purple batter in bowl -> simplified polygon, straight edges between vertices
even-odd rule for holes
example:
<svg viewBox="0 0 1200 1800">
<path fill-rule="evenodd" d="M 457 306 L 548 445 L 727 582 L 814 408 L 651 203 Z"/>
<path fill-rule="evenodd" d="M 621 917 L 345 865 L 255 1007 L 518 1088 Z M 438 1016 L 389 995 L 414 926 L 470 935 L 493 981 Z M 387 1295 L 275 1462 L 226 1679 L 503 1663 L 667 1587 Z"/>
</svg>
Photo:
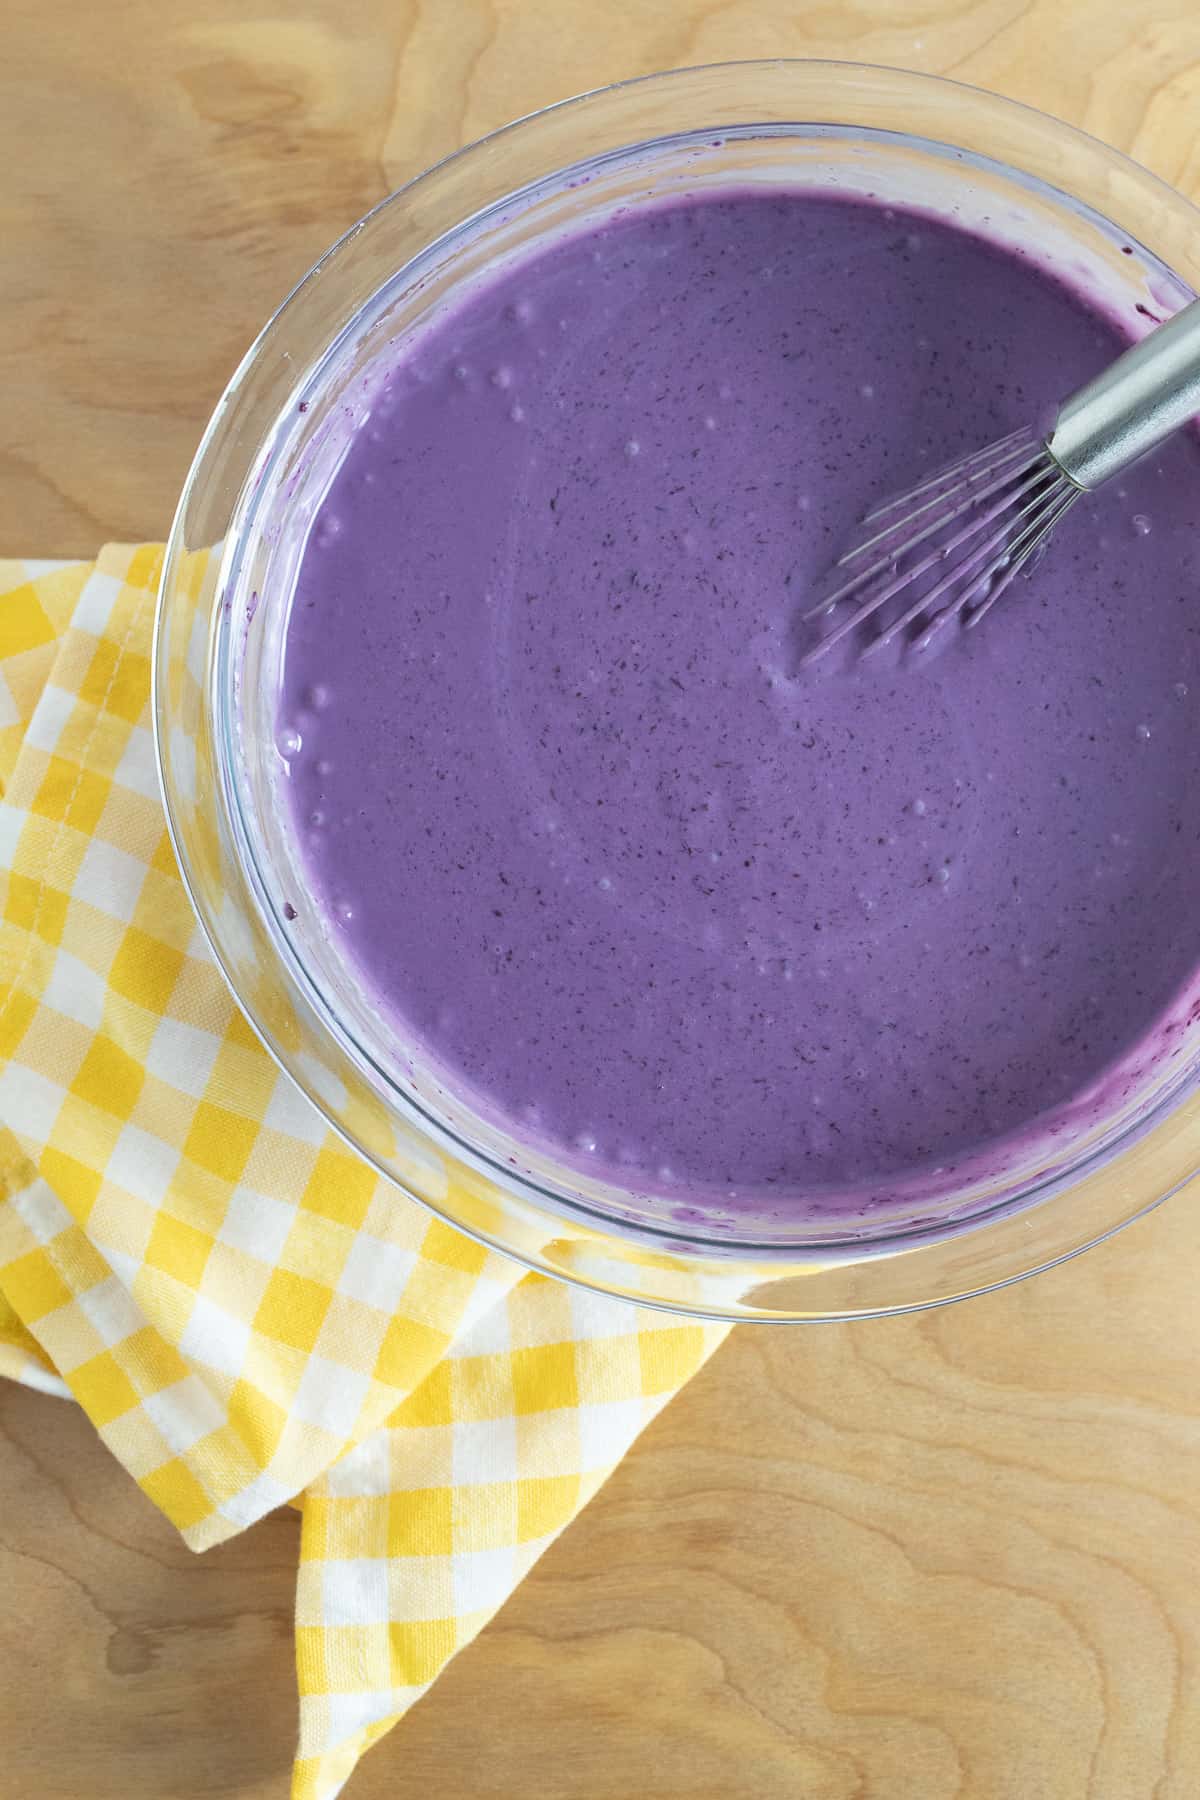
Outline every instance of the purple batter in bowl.
<svg viewBox="0 0 1200 1800">
<path fill-rule="evenodd" d="M 864 504 L 889 485 L 1036 416 L 1192 291 L 1200 233 L 1188 204 L 1114 153 L 1029 111 L 943 82 L 844 65 L 757 64 L 657 76 L 550 110 L 445 163 L 376 210 L 302 285 L 252 350 L 211 427 L 181 505 L 164 578 L 155 685 L 164 787 L 180 859 L 204 924 L 244 1008 L 285 1067 L 357 1149 L 452 1221 L 544 1269 L 639 1299 L 732 1318 L 841 1316 L 931 1303 L 1013 1278 L 1092 1242 L 1190 1176 L 1196 1025 L 1200 651 L 1189 608 L 1199 564 L 1200 449 L 1177 439 L 1062 533 L 1043 566 L 987 628 L 931 657 L 797 678 L 791 633 L 797 605 Z"/>
</svg>

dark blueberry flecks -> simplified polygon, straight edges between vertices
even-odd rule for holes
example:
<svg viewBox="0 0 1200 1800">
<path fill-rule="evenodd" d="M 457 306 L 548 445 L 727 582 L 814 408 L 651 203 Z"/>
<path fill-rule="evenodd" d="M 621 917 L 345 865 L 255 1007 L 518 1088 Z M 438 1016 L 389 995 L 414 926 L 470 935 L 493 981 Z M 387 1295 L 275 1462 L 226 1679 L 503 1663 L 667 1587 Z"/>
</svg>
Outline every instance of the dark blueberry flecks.
<svg viewBox="0 0 1200 1800">
<path fill-rule="evenodd" d="M 815 196 L 757 193 L 629 213 L 599 232 L 561 242 L 445 314 L 398 362 L 332 484 L 305 555 L 289 628 L 281 728 L 300 734 L 288 775 L 296 839 L 332 929 L 398 1022 L 510 1128 L 623 1183 L 802 1209 L 822 1185 L 879 1181 L 926 1158 L 947 1164 L 1062 1107 L 1151 1036 L 1195 966 L 1200 905 L 1200 452 L 1179 439 L 1068 519 L 1040 564 L 975 631 L 926 656 L 794 677 L 793 620 L 857 516 L 874 497 L 1041 414 L 1121 348 L 1106 319 L 1035 265 L 928 219 Z"/>
</svg>

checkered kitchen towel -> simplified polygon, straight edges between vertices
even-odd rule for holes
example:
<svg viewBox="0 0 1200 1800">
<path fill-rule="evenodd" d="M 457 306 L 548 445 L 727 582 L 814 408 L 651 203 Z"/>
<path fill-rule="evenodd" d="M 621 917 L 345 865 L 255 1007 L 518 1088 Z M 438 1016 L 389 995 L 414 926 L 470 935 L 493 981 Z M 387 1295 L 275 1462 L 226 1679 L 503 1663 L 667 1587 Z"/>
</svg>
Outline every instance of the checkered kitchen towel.
<svg viewBox="0 0 1200 1800">
<path fill-rule="evenodd" d="M 722 1333 L 534 1277 L 440 1223 L 348 1153 L 256 1043 L 211 962 L 176 872 L 156 787 L 149 718 L 149 651 L 160 550 L 107 548 L 95 565 L 0 565 L 0 1182 L 0 1372 L 79 1401 L 123 1464 L 197 1550 L 217 1542 L 292 1499 L 303 1512 L 296 1622 L 301 1731 L 293 1794 L 308 1800 L 337 1794 L 364 1749 L 384 1734 L 482 1625 L 613 1468 L 644 1425 L 704 1361 Z"/>
</svg>

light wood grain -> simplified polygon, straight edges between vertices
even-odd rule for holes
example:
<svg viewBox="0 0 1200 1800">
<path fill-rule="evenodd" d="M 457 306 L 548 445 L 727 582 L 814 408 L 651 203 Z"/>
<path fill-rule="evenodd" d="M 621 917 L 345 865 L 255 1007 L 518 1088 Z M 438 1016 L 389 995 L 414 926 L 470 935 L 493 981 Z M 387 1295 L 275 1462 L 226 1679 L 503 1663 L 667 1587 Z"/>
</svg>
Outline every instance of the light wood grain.
<svg viewBox="0 0 1200 1800">
<path fill-rule="evenodd" d="M 490 1627 L 358 1772 L 353 1800 L 445 1800 L 471 1796 L 576 1800 L 1190 1800 L 1200 1789 L 1200 1330 L 1194 1202 L 1181 1202 L 1079 1261 L 1013 1290 L 925 1317 L 836 1328 L 742 1330 L 652 1430 Z M 297 1528 L 284 1514 L 200 1561 L 187 1554 L 69 1406 L 11 1388 L 0 1395 L 0 1738 L 4 1800 L 284 1800 L 294 1719 L 289 1623 Z"/>
<path fill-rule="evenodd" d="M 1060 112 L 1135 153 L 1170 180 L 1200 190 L 1200 9 L 1194 0 L 652 0 L 295 0 L 247 9 L 241 0 L 7 0 L 0 65 L 0 313 L 0 553 L 91 553 L 101 539 L 162 536 L 197 439 L 222 386 L 262 321 L 325 246 L 375 200 L 430 161 L 510 117 L 602 81 L 671 64 L 768 54 L 846 56 L 953 74 Z"/>
<path fill-rule="evenodd" d="M 668 1412 L 493 1624 L 356 1776 L 352 1799 L 627 1800 L 1193 1800 L 1200 1783 L 1200 1231 L 1187 1196 L 1099 1250 L 1026 1286 L 921 1319 L 798 1331 L 742 1331 Z M 1074 118 L 1200 197 L 1200 11 L 1195 0 L 357 0 L 246 6 L 239 0 L 7 0 L 0 60 L 0 552 L 90 553 L 103 538 L 161 536 L 199 431 L 226 377 L 265 314 L 338 230 L 420 165 L 510 116 L 600 81 L 657 66 L 751 54 L 843 55 L 956 74 Z M 0 1800 L 284 1800 L 295 1717 L 290 1635 L 297 1527 L 283 1514 L 202 1561 L 190 1557 L 69 1406 L 6 1387 L 0 1401 Z"/>
</svg>

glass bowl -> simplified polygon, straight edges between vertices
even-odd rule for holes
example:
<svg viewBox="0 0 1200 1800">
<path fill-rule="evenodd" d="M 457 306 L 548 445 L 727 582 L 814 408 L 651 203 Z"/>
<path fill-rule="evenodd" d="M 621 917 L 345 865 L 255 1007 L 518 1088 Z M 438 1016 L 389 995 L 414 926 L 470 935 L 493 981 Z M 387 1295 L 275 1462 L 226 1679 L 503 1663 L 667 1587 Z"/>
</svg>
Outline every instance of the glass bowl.
<svg viewBox="0 0 1200 1800">
<path fill-rule="evenodd" d="M 353 425 L 365 418 L 386 349 L 449 294 L 544 235 L 649 197 L 735 183 L 787 181 L 924 208 L 1028 248 L 1102 297 L 1135 331 L 1200 288 L 1200 214 L 1179 195 L 1115 151 L 1033 110 L 945 80 L 846 63 L 769 61 L 677 71 L 610 87 L 537 113 L 456 154 L 381 203 L 325 255 L 266 326 L 221 398 L 185 485 L 164 561 L 155 643 L 154 724 L 167 816 L 181 871 L 220 967 L 265 1046 L 347 1142 L 400 1188 L 466 1232 L 544 1272 L 628 1299 L 712 1318 L 790 1321 L 880 1314 L 928 1306 L 1004 1284 L 1076 1253 L 1157 1204 L 1194 1174 L 1200 1142 L 1200 1028 L 1189 1020 L 1172 1057 L 1098 1126 L 1035 1144 L 1019 1167 L 975 1175 L 933 1199 L 897 1188 L 891 1204 L 871 1219 L 675 1219 L 663 1199 L 610 1189 L 513 1140 L 471 1112 L 431 1068 L 420 1066 L 374 1010 L 305 899 L 277 790 L 273 706 L 287 606 L 306 534 Z"/>
</svg>

